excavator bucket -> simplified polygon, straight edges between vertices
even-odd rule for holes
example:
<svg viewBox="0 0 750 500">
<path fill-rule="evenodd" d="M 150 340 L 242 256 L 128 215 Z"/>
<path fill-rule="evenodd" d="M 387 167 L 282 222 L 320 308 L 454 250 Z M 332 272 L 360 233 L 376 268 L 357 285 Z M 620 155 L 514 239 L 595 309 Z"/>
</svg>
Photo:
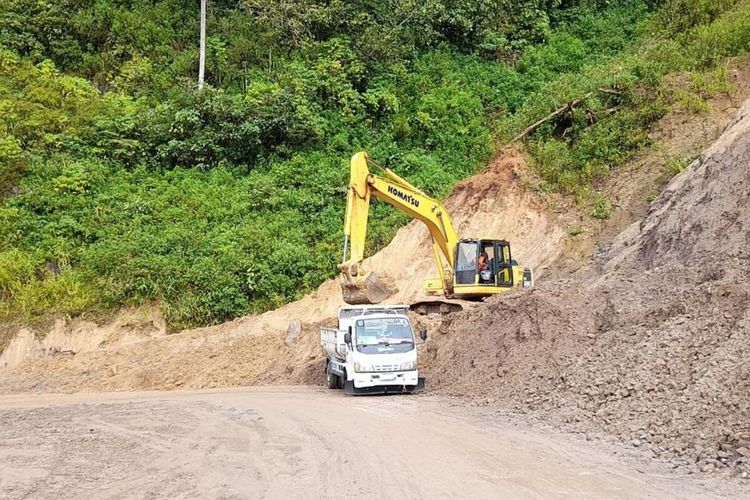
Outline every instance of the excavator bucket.
<svg viewBox="0 0 750 500">
<path fill-rule="evenodd" d="M 340 284 L 344 301 L 348 304 L 354 305 L 369 304 L 377 304 L 382 302 L 397 291 L 389 281 L 381 278 L 373 271 L 363 278 L 353 276 L 343 271 L 340 276 Z"/>
</svg>

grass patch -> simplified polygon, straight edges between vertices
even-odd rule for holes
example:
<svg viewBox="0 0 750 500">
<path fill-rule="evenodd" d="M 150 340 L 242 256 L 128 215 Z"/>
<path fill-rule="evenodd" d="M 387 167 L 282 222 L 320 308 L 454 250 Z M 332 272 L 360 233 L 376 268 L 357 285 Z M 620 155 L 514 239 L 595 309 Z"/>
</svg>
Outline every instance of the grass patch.
<svg viewBox="0 0 750 500">
<path fill-rule="evenodd" d="M 582 227 L 578 226 L 575 226 L 568 229 L 568 235 L 571 237 L 575 237 L 580 235 L 584 233 L 585 231 Z"/>
<path fill-rule="evenodd" d="M 97 305 L 97 295 L 89 279 L 65 265 L 46 265 L 33 255 L 22 253 L 16 249 L 0 253 L 0 319 L 12 322 L 29 322 L 39 316 L 46 314 L 79 314 Z"/>
<path fill-rule="evenodd" d="M 608 219 L 611 215 L 612 208 L 610 202 L 603 196 L 599 194 L 594 197 L 593 204 L 592 209 L 591 207 L 590 215 L 594 218 L 602 220 Z"/>
<path fill-rule="evenodd" d="M 662 172 L 659 178 L 659 182 L 662 184 L 666 184 L 674 177 L 683 171 L 689 165 L 694 161 L 695 157 L 688 155 L 677 155 L 679 156 L 669 157 L 665 160 Z"/>
</svg>

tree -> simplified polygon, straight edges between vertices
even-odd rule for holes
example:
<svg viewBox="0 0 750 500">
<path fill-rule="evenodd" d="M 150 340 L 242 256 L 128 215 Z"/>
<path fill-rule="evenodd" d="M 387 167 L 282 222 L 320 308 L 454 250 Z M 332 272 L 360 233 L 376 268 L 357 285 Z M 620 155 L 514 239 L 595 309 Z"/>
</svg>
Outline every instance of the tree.
<svg viewBox="0 0 750 500">
<path fill-rule="evenodd" d="M 199 65 L 198 86 L 199 90 L 202 90 L 204 84 L 205 64 L 206 40 L 206 18 L 207 0 L 201 0 L 200 21 L 200 44 Z"/>
</svg>

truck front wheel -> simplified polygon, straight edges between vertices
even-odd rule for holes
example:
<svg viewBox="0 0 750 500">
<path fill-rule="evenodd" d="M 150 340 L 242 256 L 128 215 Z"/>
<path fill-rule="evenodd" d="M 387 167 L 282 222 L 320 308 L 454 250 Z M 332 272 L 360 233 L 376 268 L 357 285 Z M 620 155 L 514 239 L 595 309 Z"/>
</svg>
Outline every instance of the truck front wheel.
<svg viewBox="0 0 750 500">
<path fill-rule="evenodd" d="M 328 365 L 326 368 L 326 384 L 329 389 L 337 389 L 339 386 L 339 376 L 331 372 L 330 368 Z"/>
</svg>

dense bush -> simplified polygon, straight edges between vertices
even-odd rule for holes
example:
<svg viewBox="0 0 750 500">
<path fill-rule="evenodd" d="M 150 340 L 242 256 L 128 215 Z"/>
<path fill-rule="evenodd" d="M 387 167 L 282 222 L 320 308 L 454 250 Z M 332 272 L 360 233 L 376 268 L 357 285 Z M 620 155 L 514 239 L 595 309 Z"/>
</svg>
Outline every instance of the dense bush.
<svg viewBox="0 0 750 500">
<path fill-rule="evenodd" d="M 666 112 L 674 100 L 690 101 L 689 111 L 703 111 L 706 107 L 705 99 L 714 93 L 727 90 L 726 76 L 716 75 L 727 70 L 717 63 L 729 56 L 750 52 L 750 2 L 744 1 L 734 5 L 724 4 L 721 10 L 711 9 L 712 16 L 699 15 L 689 9 L 705 10 L 707 4 L 697 3 L 681 7 L 688 10 L 671 19 L 680 19 L 690 28 L 676 35 L 662 19 L 674 5 L 668 2 L 656 17 L 631 27 L 630 34 L 623 34 L 624 39 L 637 34 L 641 37 L 640 44 L 622 45 L 618 53 L 573 67 L 580 44 L 574 37 L 556 47 L 555 34 L 546 45 L 528 50 L 524 56 L 539 58 L 538 53 L 553 52 L 537 64 L 532 64 L 535 72 L 562 72 L 558 78 L 547 78 L 543 85 L 529 94 L 521 107 L 501 122 L 497 132 L 502 141 L 508 141 L 527 125 L 549 113 L 560 105 L 586 96 L 568 120 L 553 120 L 534 131 L 528 138 L 531 154 L 544 180 L 541 188 L 574 192 L 584 189 L 649 142 L 648 127 Z M 664 76 L 676 72 L 692 72 L 692 88 L 673 91 L 664 85 Z M 568 65 L 577 72 L 560 70 L 559 65 Z M 602 88 L 615 91 L 611 93 L 599 92 Z M 524 70 L 524 63 L 522 59 L 518 66 Z"/>
<path fill-rule="evenodd" d="M 313 0 L 293 2 L 275 0 L 209 1 L 208 86 L 202 93 L 195 90 L 198 2 L 94 0 L 48 2 L 9 0 L 0 5 L 0 307 L 0 316 L 28 320 L 45 313 L 81 313 L 111 310 L 123 304 L 159 301 L 172 328 L 211 323 L 274 307 L 308 292 L 334 273 L 341 252 L 343 204 L 349 155 L 363 148 L 435 196 L 446 196 L 455 182 L 473 172 L 501 144 L 560 105 L 591 93 L 584 103 L 596 119 L 579 111 L 566 123 L 551 121 L 528 136 L 529 151 L 543 178 L 542 188 L 577 192 L 647 142 L 647 127 L 669 107 L 669 95 L 660 82 L 669 71 L 693 70 L 699 98 L 720 83 L 706 77 L 719 59 L 749 50 L 748 4 L 671 3 L 652 16 L 653 4 L 638 1 L 606 2 L 543 0 L 506 1 L 498 0 L 349 2 Z M 367 251 L 372 252 L 386 244 L 406 217 L 382 204 L 373 205 Z M 608 202 L 597 197 L 592 214 L 606 217 Z"/>
</svg>

